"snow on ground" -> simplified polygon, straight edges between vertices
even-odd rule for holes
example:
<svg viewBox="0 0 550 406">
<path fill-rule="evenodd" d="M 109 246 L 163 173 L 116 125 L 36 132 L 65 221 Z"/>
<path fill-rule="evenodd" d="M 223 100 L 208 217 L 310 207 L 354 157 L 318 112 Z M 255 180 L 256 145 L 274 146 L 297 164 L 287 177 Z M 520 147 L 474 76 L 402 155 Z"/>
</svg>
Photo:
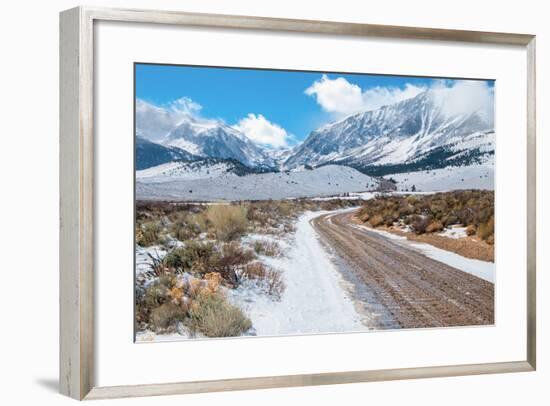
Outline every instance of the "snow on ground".
<svg viewBox="0 0 550 406">
<path fill-rule="evenodd" d="M 227 171 L 231 168 L 227 163 L 220 162 L 209 164 L 201 164 L 201 162 L 185 162 L 176 161 L 166 163 L 146 169 L 136 171 L 136 178 L 138 182 L 151 183 L 159 183 L 177 180 L 210 178 L 224 176 L 233 177 L 237 175 Z"/>
<path fill-rule="evenodd" d="M 152 257 L 159 260 L 163 258 L 168 252 L 159 246 L 153 246 L 144 248 L 136 244 L 136 270 L 135 268 L 136 275 L 138 275 L 151 271 Z"/>
<path fill-rule="evenodd" d="M 259 200 L 331 196 L 346 193 L 374 190 L 378 187 L 378 181 L 352 168 L 338 165 L 330 165 L 311 170 L 257 174 L 253 174 L 245 176 L 226 176 L 201 179 L 180 179 L 175 181 L 146 183 L 137 178 L 136 187 L 136 196 L 138 200 L 166 200 L 193 201 L 224 200 Z"/>
<path fill-rule="evenodd" d="M 366 230 L 373 232 L 402 244 L 419 251 L 426 256 L 460 270 L 476 276 L 487 281 L 494 283 L 494 263 L 490 262 L 467 258 L 452 252 L 441 249 L 425 243 L 420 243 L 408 240 L 406 237 L 397 235 L 386 231 L 374 229 L 366 226 L 358 225 L 352 225 L 353 227 Z"/>
<path fill-rule="evenodd" d="M 444 237 L 451 238 L 455 239 L 464 238 L 468 236 L 466 232 L 466 227 L 456 226 L 452 226 L 449 228 L 447 228 L 443 231 L 437 234 Z"/>
<path fill-rule="evenodd" d="M 328 201 L 337 199 L 342 200 L 367 200 L 373 198 L 376 194 L 376 192 L 358 192 L 356 193 L 352 192 L 345 195 L 339 195 L 323 197 L 316 197 L 311 199 L 311 200 L 316 201 Z"/>
<path fill-rule="evenodd" d="M 243 309 L 252 322 L 257 334 L 261 336 L 272 335 L 300 334 L 359 331 L 368 329 L 362 322 L 362 316 L 356 311 L 353 301 L 347 292 L 343 278 L 324 249 L 309 221 L 313 218 L 328 212 L 308 212 L 297 220 L 295 238 L 289 242 L 279 242 L 282 248 L 288 249 L 286 256 L 279 258 L 262 258 L 263 262 L 282 271 L 286 288 L 280 301 L 274 301 L 265 295 L 247 286 L 243 286 L 228 292 L 230 300 Z"/>
<path fill-rule="evenodd" d="M 393 178 L 397 183 L 397 187 L 398 191 L 410 191 L 414 185 L 417 191 L 428 191 L 433 192 L 466 189 L 483 189 L 494 190 L 494 160 L 491 158 L 485 163 L 459 167 L 449 167 L 441 169 L 393 174 L 385 176 L 386 179 Z"/>
</svg>

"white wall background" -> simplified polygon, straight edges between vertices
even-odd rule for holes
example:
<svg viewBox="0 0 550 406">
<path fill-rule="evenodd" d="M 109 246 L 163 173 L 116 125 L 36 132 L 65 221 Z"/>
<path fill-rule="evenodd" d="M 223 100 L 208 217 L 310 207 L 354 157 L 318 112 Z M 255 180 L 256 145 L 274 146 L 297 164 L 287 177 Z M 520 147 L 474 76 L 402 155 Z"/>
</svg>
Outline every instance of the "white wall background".
<svg viewBox="0 0 550 406">
<path fill-rule="evenodd" d="M 3 2 L 1 25 L 0 100 L 2 114 L 0 118 L 0 177 L 2 188 L 0 203 L 0 268 L 2 276 L 0 280 L 0 371 L 2 375 L 0 398 L 4 404 L 69 404 L 70 400 L 57 395 L 58 330 L 58 12 L 80 4 L 73 0 Z M 550 401 L 550 354 L 547 349 L 548 339 L 549 279 L 544 275 L 550 260 L 550 219 L 544 207 L 550 207 L 550 186 L 546 179 L 550 169 L 550 160 L 543 158 L 550 153 L 550 145 L 543 135 L 550 130 L 550 122 L 545 115 L 550 106 L 550 31 L 544 2 L 532 0 L 518 2 L 462 0 L 458 2 L 390 0 L 384 1 L 307 1 L 201 0 L 171 1 L 167 0 L 101 1 L 87 0 L 86 5 L 121 7 L 171 9 L 204 12 L 449 28 L 533 33 L 537 35 L 538 103 L 538 215 L 539 367 L 537 372 L 530 373 L 360 384 L 307 388 L 269 390 L 99 402 L 103 404 L 162 405 L 187 403 L 197 405 L 231 404 L 252 405 L 279 405 L 283 403 L 331 405 L 335 404 L 377 402 L 382 404 L 441 405 L 493 404 L 498 405 L 547 405 Z"/>
</svg>

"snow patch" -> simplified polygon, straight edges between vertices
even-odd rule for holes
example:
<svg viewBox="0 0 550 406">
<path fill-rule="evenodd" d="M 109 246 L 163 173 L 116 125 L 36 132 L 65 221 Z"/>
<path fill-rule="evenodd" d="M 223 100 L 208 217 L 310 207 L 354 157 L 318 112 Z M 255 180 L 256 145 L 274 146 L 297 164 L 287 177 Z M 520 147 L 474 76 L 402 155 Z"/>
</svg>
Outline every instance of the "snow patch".
<svg viewBox="0 0 550 406">
<path fill-rule="evenodd" d="M 319 241 L 316 233 L 310 223 L 310 219 L 329 212 L 322 212 L 309 212 L 301 216 L 297 221 L 295 238 L 291 243 L 279 241 L 284 248 L 290 248 L 288 254 L 281 258 L 263 258 L 263 262 L 283 272 L 283 276 L 286 287 L 280 301 L 275 301 L 258 291 L 246 286 L 228 291 L 228 297 L 246 313 L 251 320 L 258 336 L 361 331 L 369 329 L 362 323 L 362 317 L 356 310 L 353 302 L 346 290 L 344 280 Z"/>
<path fill-rule="evenodd" d="M 376 233 L 386 238 L 397 241 L 419 251 L 426 256 L 437 261 L 444 263 L 454 268 L 473 275 L 490 282 L 494 283 L 494 263 L 490 262 L 467 258 L 452 252 L 447 251 L 433 246 L 429 244 L 413 242 L 402 236 L 396 235 L 386 231 L 375 229 L 360 225 L 354 225 L 354 227 L 364 229 L 370 232 Z"/>
</svg>

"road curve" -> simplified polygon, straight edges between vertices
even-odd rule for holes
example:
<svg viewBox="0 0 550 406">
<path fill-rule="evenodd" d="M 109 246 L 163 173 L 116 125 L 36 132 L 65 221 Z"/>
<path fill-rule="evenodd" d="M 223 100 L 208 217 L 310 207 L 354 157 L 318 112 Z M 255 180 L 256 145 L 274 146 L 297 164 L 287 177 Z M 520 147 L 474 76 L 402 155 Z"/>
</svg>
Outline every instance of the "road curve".
<svg viewBox="0 0 550 406">
<path fill-rule="evenodd" d="M 373 232 L 355 227 L 352 217 L 356 212 L 349 212 L 322 215 L 311 220 L 311 224 L 321 237 L 322 241 L 333 249 L 371 293 L 372 298 L 390 314 L 396 324 L 402 328 L 412 328 L 481 325 L 489 325 L 494 323 L 494 284 L 427 257 L 423 254 Z"/>
</svg>

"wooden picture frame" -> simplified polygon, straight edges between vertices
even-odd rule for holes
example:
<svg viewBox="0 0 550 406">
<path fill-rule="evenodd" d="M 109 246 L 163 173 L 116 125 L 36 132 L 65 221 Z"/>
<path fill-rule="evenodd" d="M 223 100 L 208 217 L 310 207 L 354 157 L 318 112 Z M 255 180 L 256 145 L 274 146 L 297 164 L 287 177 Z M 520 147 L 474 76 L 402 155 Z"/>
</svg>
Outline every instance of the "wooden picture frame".
<svg viewBox="0 0 550 406">
<path fill-rule="evenodd" d="M 75 399 L 92 399 L 286 387 L 480 374 L 531 371 L 536 369 L 536 240 L 535 57 L 535 35 L 483 32 L 317 21 L 160 11 L 130 10 L 78 7 L 61 13 L 60 18 L 60 253 L 60 392 Z M 344 372 L 157 384 L 133 386 L 97 387 L 94 382 L 94 330 L 93 313 L 94 291 L 93 277 L 94 271 L 94 150 L 93 105 L 94 75 L 94 24 L 98 21 L 114 21 L 134 23 L 144 23 L 316 33 L 340 35 L 514 45 L 525 47 L 527 51 L 527 262 L 527 351 L 523 359 L 495 363 Z"/>
</svg>

